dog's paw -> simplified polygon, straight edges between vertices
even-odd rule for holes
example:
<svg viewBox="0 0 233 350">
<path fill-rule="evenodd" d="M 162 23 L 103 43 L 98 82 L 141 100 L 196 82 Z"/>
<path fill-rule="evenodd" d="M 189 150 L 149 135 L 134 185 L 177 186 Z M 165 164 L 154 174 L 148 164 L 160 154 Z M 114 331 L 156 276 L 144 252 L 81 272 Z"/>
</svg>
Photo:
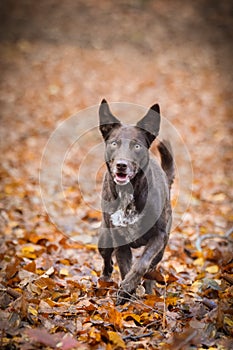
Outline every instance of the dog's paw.
<svg viewBox="0 0 233 350">
<path fill-rule="evenodd" d="M 119 290 L 119 292 L 117 294 L 116 306 L 126 304 L 124 303 L 129 302 L 132 296 L 132 293 L 127 292 L 123 290 Z"/>
<path fill-rule="evenodd" d="M 111 276 L 101 275 L 98 280 L 98 281 L 103 282 L 111 282 L 112 281 Z"/>
<path fill-rule="evenodd" d="M 135 292 L 135 290 L 134 288 L 130 288 L 130 286 L 126 284 L 122 283 L 119 290 L 117 294 L 117 298 L 116 305 L 121 305 L 129 301 L 131 301 L 130 300 Z"/>
</svg>

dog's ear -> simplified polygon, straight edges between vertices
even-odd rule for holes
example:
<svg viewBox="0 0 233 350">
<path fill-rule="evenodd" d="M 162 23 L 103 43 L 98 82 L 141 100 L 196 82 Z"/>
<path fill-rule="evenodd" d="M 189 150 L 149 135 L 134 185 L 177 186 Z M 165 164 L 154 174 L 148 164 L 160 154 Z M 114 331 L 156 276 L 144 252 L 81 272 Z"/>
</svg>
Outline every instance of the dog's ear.
<svg viewBox="0 0 233 350">
<path fill-rule="evenodd" d="M 146 115 L 137 123 L 137 127 L 138 127 L 144 130 L 148 144 L 149 147 L 151 144 L 157 136 L 159 132 L 160 126 L 160 108 L 158 104 L 154 104 L 148 111 Z"/>
<path fill-rule="evenodd" d="M 103 137 L 105 141 L 107 140 L 113 128 L 118 127 L 122 124 L 121 123 L 111 112 L 108 104 L 106 100 L 104 99 L 103 99 L 100 106 L 99 111 L 99 127 Z"/>
</svg>

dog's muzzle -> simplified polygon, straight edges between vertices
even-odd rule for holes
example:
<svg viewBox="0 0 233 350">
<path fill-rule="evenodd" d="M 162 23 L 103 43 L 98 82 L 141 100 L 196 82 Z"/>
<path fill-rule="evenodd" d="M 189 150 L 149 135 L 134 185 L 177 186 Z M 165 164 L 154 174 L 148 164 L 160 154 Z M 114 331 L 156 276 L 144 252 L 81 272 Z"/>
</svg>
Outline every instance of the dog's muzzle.
<svg viewBox="0 0 233 350">
<path fill-rule="evenodd" d="M 132 164 L 132 163 L 125 160 L 117 160 L 113 168 L 113 175 L 115 183 L 119 185 L 125 185 L 129 183 L 131 179 L 135 176 L 136 170 L 136 166 Z"/>
</svg>

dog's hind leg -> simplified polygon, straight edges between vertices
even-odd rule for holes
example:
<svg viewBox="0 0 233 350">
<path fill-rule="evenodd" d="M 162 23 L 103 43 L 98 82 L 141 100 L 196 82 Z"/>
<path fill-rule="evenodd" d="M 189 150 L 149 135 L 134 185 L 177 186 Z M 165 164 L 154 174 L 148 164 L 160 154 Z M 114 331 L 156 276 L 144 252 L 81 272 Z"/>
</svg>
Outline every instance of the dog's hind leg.
<svg viewBox="0 0 233 350">
<path fill-rule="evenodd" d="M 156 267 L 158 263 L 162 260 L 164 254 L 165 246 L 154 258 L 152 261 L 148 270 L 149 272 L 155 270 Z"/>
<path fill-rule="evenodd" d="M 130 247 L 127 245 L 123 246 L 121 246 L 116 249 L 116 257 L 117 261 L 120 271 L 122 280 L 123 280 L 129 271 L 131 267 L 132 261 L 132 253 Z"/>
<path fill-rule="evenodd" d="M 118 294 L 117 303 L 118 305 L 124 303 L 125 300 L 128 299 L 131 294 L 135 291 L 142 278 L 148 270 L 152 263 L 158 256 L 160 257 L 161 252 L 163 252 L 167 242 L 168 234 L 164 231 L 160 230 L 159 235 L 158 233 L 155 240 L 154 236 L 147 244 L 142 254 L 141 258 L 136 261 L 129 272 L 125 277 L 121 284 L 120 290 Z"/>
<path fill-rule="evenodd" d="M 144 287 L 147 294 L 153 294 L 154 280 L 158 281 L 157 280 L 156 278 L 150 279 L 151 277 L 150 273 L 151 271 L 153 275 L 153 272 L 156 268 L 157 264 L 161 261 L 162 258 L 164 253 L 164 249 L 162 249 L 152 261 L 148 270 L 144 276 L 145 278 L 149 278 L 149 280 L 145 280 L 143 284 Z M 158 282 L 162 283 L 161 282 L 160 279 Z M 155 272 L 155 275 L 157 278 L 156 274 Z"/>
</svg>

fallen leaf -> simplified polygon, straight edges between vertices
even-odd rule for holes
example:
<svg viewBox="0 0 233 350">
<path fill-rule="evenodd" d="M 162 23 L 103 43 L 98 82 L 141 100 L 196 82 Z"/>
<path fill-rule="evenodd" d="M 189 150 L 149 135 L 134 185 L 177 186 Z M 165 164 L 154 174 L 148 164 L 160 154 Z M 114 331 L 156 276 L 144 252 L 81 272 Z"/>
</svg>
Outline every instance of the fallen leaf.
<svg viewBox="0 0 233 350">
<path fill-rule="evenodd" d="M 219 269 L 220 268 L 216 265 L 212 265 L 207 267 L 206 268 L 205 270 L 209 273 L 214 274 L 218 273 Z"/>
<path fill-rule="evenodd" d="M 33 259 L 36 259 L 37 256 L 35 252 L 35 248 L 34 247 L 29 245 L 30 246 L 26 246 L 22 247 L 21 254 L 22 257 Z"/>
<path fill-rule="evenodd" d="M 197 329 L 204 329 L 206 325 L 206 324 L 202 322 L 195 319 L 194 319 L 190 321 L 189 324 L 192 328 Z"/>
<path fill-rule="evenodd" d="M 38 311 L 33 307 L 30 305 L 28 307 L 28 312 L 33 315 L 36 316 L 38 315 Z"/>
<path fill-rule="evenodd" d="M 116 329 L 121 330 L 122 326 L 122 313 L 117 310 L 117 309 L 113 307 L 114 308 L 109 308 L 108 313 L 108 321 L 113 324 Z"/>
<path fill-rule="evenodd" d="M 119 334 L 115 332 L 111 331 L 107 331 L 107 332 L 109 339 L 110 343 L 112 343 L 113 344 L 115 348 L 123 349 L 127 348 L 125 346 L 125 344 L 123 340 Z"/>
<path fill-rule="evenodd" d="M 140 320 L 141 322 L 141 317 L 139 315 L 131 313 L 126 313 L 123 315 L 123 319 L 127 321 L 130 320 L 134 320 L 137 325 L 141 325 Z"/>
<path fill-rule="evenodd" d="M 61 268 L 59 272 L 60 275 L 65 276 L 69 276 L 69 271 L 65 268 Z"/>
<path fill-rule="evenodd" d="M 194 261 L 194 266 L 198 266 L 202 267 L 204 265 L 204 261 L 203 257 L 201 257 L 197 259 Z"/>
<path fill-rule="evenodd" d="M 24 266 L 24 269 L 30 272 L 36 273 L 36 264 L 34 260 L 33 261 Z"/>
</svg>

